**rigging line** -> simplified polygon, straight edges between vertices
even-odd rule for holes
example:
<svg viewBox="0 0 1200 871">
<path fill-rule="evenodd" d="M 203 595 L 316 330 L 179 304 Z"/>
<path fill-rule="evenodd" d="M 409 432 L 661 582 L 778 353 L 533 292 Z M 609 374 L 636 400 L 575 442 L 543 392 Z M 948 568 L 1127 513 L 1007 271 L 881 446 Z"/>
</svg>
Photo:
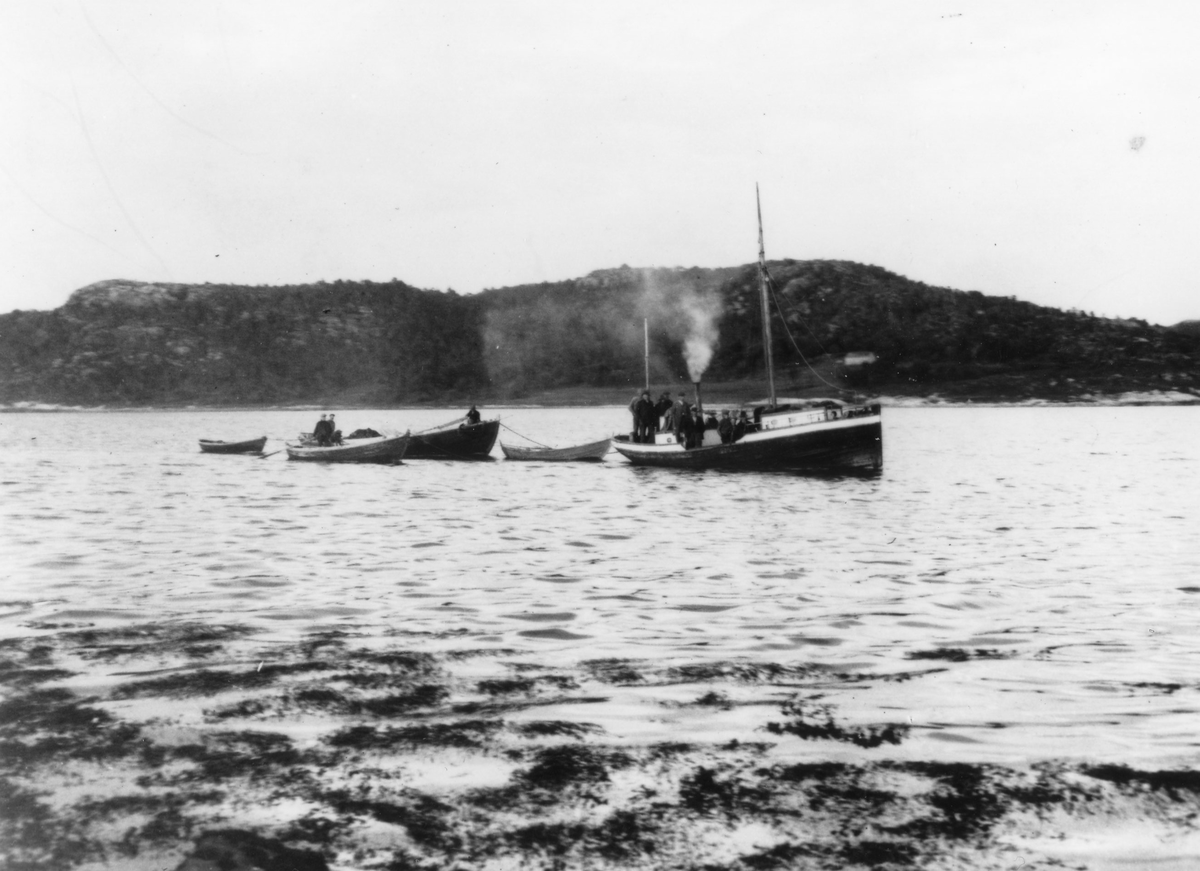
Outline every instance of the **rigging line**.
<svg viewBox="0 0 1200 871">
<path fill-rule="evenodd" d="M 807 322 L 802 316 L 798 318 L 806 330 L 816 343 L 823 353 L 828 353 L 821 342 L 818 336 L 812 331 Z M 776 285 L 769 272 L 764 270 L 768 282 L 768 286 L 771 287 L 773 299 Z M 783 311 L 781 303 L 776 298 L 776 306 L 782 315 Z"/>
<path fill-rule="evenodd" d="M 835 390 L 844 393 L 853 393 L 842 386 L 833 384 L 822 377 L 809 362 L 798 346 L 787 324 L 786 319 L 781 317 L 780 319 L 783 324 L 785 331 L 795 350 L 809 370 L 819 381 Z M 774 290 L 773 283 L 768 280 L 768 287 L 771 291 L 772 298 L 775 302 L 776 308 L 782 310 Z"/>
<path fill-rule="evenodd" d="M 501 423 L 502 427 L 515 435 L 525 439 L 540 447 L 552 449 L 551 446 L 543 444 L 523 434 L 516 431 L 505 424 Z"/>
</svg>

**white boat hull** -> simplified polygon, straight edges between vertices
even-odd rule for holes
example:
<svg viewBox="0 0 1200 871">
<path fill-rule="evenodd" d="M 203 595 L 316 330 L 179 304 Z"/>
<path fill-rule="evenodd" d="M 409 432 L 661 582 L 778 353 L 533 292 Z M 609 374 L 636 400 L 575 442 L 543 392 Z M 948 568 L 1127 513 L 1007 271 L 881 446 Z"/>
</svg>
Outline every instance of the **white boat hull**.
<svg viewBox="0 0 1200 871">
<path fill-rule="evenodd" d="M 582 445 L 560 448 L 515 446 L 502 443 L 500 446 L 507 459 L 523 461 L 554 461 L 558 462 L 577 461 L 601 461 L 611 448 L 611 438 L 598 441 Z"/>
</svg>

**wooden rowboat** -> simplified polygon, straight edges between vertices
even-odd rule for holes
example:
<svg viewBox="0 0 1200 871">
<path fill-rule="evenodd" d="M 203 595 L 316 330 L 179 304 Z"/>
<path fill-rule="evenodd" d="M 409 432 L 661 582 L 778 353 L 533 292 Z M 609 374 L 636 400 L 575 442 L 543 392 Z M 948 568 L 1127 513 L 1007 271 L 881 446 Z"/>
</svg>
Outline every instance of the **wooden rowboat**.
<svg viewBox="0 0 1200 871">
<path fill-rule="evenodd" d="M 489 456 L 499 432 L 500 421 L 496 419 L 475 424 L 454 424 L 414 434 L 407 455 L 409 459 L 463 459 L 478 460 Z"/>
<path fill-rule="evenodd" d="M 410 434 L 403 435 L 377 438 L 357 439 L 350 443 L 325 447 L 288 445 L 286 450 L 290 460 L 333 463 L 370 463 L 385 464 L 401 462 L 410 443 Z"/>
<path fill-rule="evenodd" d="M 557 462 L 576 461 L 601 461 L 611 448 L 611 437 L 602 440 L 581 445 L 561 448 L 514 446 L 501 442 L 500 446 L 507 459 L 522 461 L 553 461 Z"/>
<path fill-rule="evenodd" d="M 259 438 L 236 442 L 229 442 L 218 440 L 199 439 L 200 450 L 205 453 L 224 454 L 255 453 L 261 452 L 268 438 L 264 436 Z"/>
</svg>

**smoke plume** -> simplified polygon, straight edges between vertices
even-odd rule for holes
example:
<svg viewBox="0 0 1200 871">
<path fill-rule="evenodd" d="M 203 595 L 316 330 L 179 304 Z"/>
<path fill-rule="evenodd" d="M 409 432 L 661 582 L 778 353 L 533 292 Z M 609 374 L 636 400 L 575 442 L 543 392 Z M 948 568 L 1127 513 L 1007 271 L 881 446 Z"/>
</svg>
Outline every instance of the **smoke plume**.
<svg viewBox="0 0 1200 871">
<path fill-rule="evenodd" d="M 718 339 L 718 319 L 721 313 L 721 302 L 718 298 L 688 294 L 680 303 L 688 322 L 688 332 L 684 339 L 684 357 L 688 369 L 689 379 L 693 382 L 699 382 L 711 361 Z"/>
<path fill-rule="evenodd" d="M 663 331 L 682 343 L 689 377 L 693 382 L 699 381 L 712 359 L 718 340 L 718 322 L 723 310 L 721 297 L 714 288 L 697 286 L 684 270 L 642 269 L 643 296 L 641 301 L 644 310 L 659 331 Z"/>
</svg>

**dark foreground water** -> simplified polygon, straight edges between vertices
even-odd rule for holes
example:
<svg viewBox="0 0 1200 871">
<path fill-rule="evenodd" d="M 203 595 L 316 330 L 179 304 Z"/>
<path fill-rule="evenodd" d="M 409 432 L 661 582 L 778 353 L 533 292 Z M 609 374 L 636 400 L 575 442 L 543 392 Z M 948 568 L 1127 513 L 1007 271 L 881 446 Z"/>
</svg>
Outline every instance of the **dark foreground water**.
<svg viewBox="0 0 1200 871">
<path fill-rule="evenodd" d="M 1 785 L 0 852 L 12 867 L 175 867 L 201 838 L 217 829 L 240 829 L 338 868 L 661 867 L 665 868 L 998 867 L 1187 868 L 1199 864 L 1200 554 L 1200 408 L 885 408 L 885 472 L 872 479 L 634 469 L 614 454 L 602 464 L 411 461 L 396 467 L 323 466 L 199 453 L 196 439 L 269 436 L 268 452 L 315 422 L 311 411 L 0 414 L 0 675 Z M 627 426 L 622 409 L 502 410 L 502 441 L 522 442 L 514 431 L 557 446 L 592 440 Z M 455 411 L 358 411 L 339 414 L 341 428 L 419 429 L 449 420 Z"/>
</svg>

